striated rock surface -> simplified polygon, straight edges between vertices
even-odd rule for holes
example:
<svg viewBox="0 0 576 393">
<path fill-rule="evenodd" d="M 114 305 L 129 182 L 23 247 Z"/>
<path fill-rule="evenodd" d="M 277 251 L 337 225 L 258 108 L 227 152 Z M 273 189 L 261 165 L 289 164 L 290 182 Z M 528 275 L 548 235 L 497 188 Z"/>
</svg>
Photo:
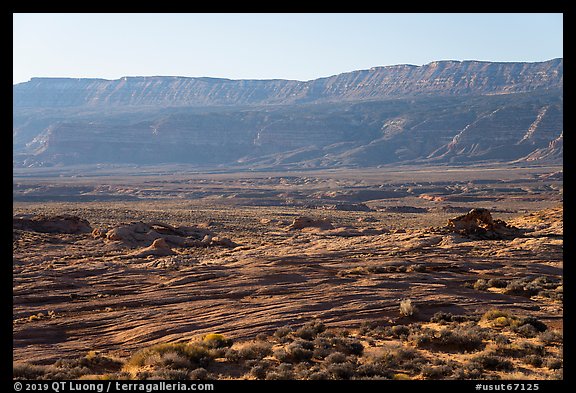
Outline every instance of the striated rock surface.
<svg viewBox="0 0 576 393">
<path fill-rule="evenodd" d="M 125 257 L 131 250 L 102 247 L 102 241 L 89 236 L 60 236 L 58 247 L 53 242 L 58 236 L 45 236 L 51 243 L 41 242 L 37 233 L 13 241 L 13 360 L 49 365 L 63 359 L 85 357 L 88 348 L 113 356 L 126 357 L 145 347 L 160 343 L 185 342 L 205 334 L 219 332 L 236 341 L 255 338 L 258 333 L 272 336 L 279 327 L 289 326 L 295 330 L 306 323 L 320 320 L 330 327 L 353 329 L 365 328 L 369 322 L 381 327 L 406 323 L 398 311 L 399 299 L 409 299 L 420 308 L 416 322 L 426 323 L 438 312 L 479 317 L 494 307 L 511 315 L 537 318 L 555 330 L 563 327 L 563 207 L 559 207 L 508 218 L 509 222 L 526 231 L 526 236 L 504 241 L 490 241 L 405 225 L 387 233 L 364 236 L 327 236 L 324 231 L 315 232 L 263 231 L 252 222 L 262 218 L 262 211 L 246 210 L 228 217 L 229 221 L 241 220 L 229 229 L 234 237 L 249 239 L 247 248 L 224 249 L 204 248 L 177 250 L 177 254 L 127 262 Z M 538 289 L 538 295 L 529 298 L 525 294 L 499 288 L 479 290 L 472 287 L 479 279 L 499 281 L 516 288 L 530 285 Z M 472 228 L 498 222 L 482 211 L 478 211 L 455 223 L 473 222 Z M 336 227 L 348 213 L 334 211 Z M 286 211 L 277 210 L 269 218 L 286 217 Z M 156 252 L 166 249 L 161 241 L 156 241 Z M 368 229 L 355 220 L 356 230 Z M 180 218 L 190 217 L 186 210 Z M 50 311 L 55 317 L 44 317 Z"/>
</svg>

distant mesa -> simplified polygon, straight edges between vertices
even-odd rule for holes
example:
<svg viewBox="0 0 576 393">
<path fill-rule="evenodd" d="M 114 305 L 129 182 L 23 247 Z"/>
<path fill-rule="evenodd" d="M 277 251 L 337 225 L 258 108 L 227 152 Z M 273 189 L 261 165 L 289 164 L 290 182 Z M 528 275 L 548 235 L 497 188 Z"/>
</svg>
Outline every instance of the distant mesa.
<svg viewBox="0 0 576 393">
<path fill-rule="evenodd" d="M 187 164 L 200 168 L 232 168 L 247 170 L 332 168 L 337 167 L 372 167 L 393 164 L 449 164 L 466 165 L 485 162 L 561 163 L 563 155 L 563 58 L 536 63 L 463 61 L 438 61 L 422 66 L 398 65 L 355 71 L 304 82 L 289 80 L 236 80 L 213 78 L 163 77 L 129 77 L 116 80 L 61 78 L 37 78 L 13 86 L 13 164 L 15 168 L 62 167 L 73 165 L 122 164 L 153 165 L 170 163 Z"/>
<path fill-rule="evenodd" d="M 396 65 L 349 72 L 305 82 L 292 80 L 234 80 L 219 78 L 162 76 L 124 77 L 116 80 L 65 78 L 33 78 L 28 82 L 14 85 L 14 107 L 62 107 L 85 106 L 156 106 L 161 105 L 180 106 L 245 105 L 275 105 L 384 99 L 418 95 L 440 95 L 444 96 L 490 94 L 506 94 L 535 91 L 539 89 L 562 88 L 563 80 L 563 58 L 533 63 L 466 61 L 436 61 L 422 66 Z"/>
</svg>

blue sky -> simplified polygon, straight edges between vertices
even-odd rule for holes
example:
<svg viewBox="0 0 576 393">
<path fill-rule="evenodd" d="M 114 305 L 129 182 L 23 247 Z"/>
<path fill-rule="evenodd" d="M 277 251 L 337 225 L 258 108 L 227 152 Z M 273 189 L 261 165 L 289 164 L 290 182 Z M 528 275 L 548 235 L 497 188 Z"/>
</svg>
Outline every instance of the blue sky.
<svg viewBox="0 0 576 393">
<path fill-rule="evenodd" d="M 116 79 L 125 76 L 141 76 L 164 75 L 199 77 L 203 76 L 236 79 L 286 79 L 307 80 L 370 67 L 400 64 L 421 65 L 437 60 L 542 61 L 563 56 L 563 15 L 531 13 L 521 14 L 327 14 L 309 14 L 13 14 L 13 83 L 25 82 L 32 77 L 60 77 Z"/>
</svg>

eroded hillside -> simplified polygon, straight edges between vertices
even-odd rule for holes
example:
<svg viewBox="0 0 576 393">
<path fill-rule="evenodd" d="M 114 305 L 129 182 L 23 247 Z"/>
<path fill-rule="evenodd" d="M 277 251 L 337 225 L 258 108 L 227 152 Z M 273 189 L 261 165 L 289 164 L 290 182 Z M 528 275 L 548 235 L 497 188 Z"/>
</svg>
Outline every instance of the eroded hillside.
<svg viewBox="0 0 576 393">
<path fill-rule="evenodd" d="M 539 63 L 436 62 L 420 67 L 406 65 L 374 68 L 306 82 L 278 80 L 232 80 L 200 78 L 157 77 L 128 78 L 112 81 L 93 79 L 36 79 L 14 86 L 13 127 L 14 166 L 27 168 L 85 164 L 138 164 L 187 163 L 199 168 L 288 169 L 378 166 L 391 163 L 415 163 L 542 162 L 561 162 L 563 151 L 563 59 Z"/>
</svg>

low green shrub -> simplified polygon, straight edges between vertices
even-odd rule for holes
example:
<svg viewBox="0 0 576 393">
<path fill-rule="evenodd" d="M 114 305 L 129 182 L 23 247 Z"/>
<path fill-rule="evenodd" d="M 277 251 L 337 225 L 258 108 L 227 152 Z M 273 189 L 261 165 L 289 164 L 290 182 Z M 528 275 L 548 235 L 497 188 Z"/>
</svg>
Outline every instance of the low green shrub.
<svg viewBox="0 0 576 393">
<path fill-rule="evenodd" d="M 189 376 L 188 374 L 190 380 L 207 380 L 209 379 L 209 375 L 208 371 L 204 368 L 197 368 L 191 371 L 190 370 Z"/>
<path fill-rule="evenodd" d="M 527 356 L 523 359 L 525 363 L 533 366 L 538 368 L 542 367 L 543 363 L 544 363 L 543 358 L 539 355 L 533 354 Z"/>
<path fill-rule="evenodd" d="M 290 334 L 294 331 L 288 326 L 284 326 L 279 328 L 274 332 L 274 337 L 280 341 L 282 343 L 289 341 L 290 341 Z"/>
<path fill-rule="evenodd" d="M 294 332 L 294 336 L 299 337 L 306 340 L 312 340 L 320 333 L 324 332 L 326 329 L 325 325 L 321 322 L 316 321 L 312 321 L 303 325 L 303 326 Z"/>
<path fill-rule="evenodd" d="M 563 336 L 562 332 L 554 330 L 546 330 L 546 331 L 539 334 L 538 337 L 541 342 L 548 346 L 551 345 L 562 344 L 563 342 Z"/>
<path fill-rule="evenodd" d="M 182 357 L 194 364 L 201 364 L 210 360 L 210 354 L 208 348 L 204 346 L 204 342 L 191 342 L 189 343 L 163 343 L 154 345 L 140 350 L 130 357 L 125 364 L 128 366 L 143 366 L 156 359 L 168 353 L 173 353 Z"/>
<path fill-rule="evenodd" d="M 484 332 L 478 326 L 468 327 L 458 326 L 450 329 L 444 328 L 438 331 L 431 329 L 426 329 L 410 336 L 409 340 L 415 344 L 418 348 L 427 348 L 446 351 L 467 352 L 480 350 L 486 346 L 483 340 Z"/>
<path fill-rule="evenodd" d="M 514 369 L 514 367 L 511 361 L 500 356 L 493 355 L 489 354 L 480 354 L 471 359 L 471 363 L 473 364 L 473 368 L 477 368 L 490 370 L 497 371 L 510 371 Z"/>
<path fill-rule="evenodd" d="M 257 341 L 253 343 L 246 345 L 238 350 L 238 355 L 240 359 L 261 359 L 272 354 L 272 346 L 270 343 Z"/>
<path fill-rule="evenodd" d="M 408 337 L 409 333 L 410 335 L 410 328 L 404 325 L 395 325 L 391 327 L 390 332 L 391 330 L 391 335 L 396 338 Z"/>
<path fill-rule="evenodd" d="M 488 284 L 487 280 L 483 279 L 479 279 L 474 283 L 473 287 L 474 289 L 483 291 L 488 289 Z"/>
<path fill-rule="evenodd" d="M 506 280 L 502 279 L 489 279 L 487 283 L 488 287 L 501 288 L 505 288 L 508 284 L 508 282 Z"/>
<path fill-rule="evenodd" d="M 13 362 L 13 380 L 35 380 L 39 379 L 46 374 L 47 370 L 47 366 L 37 365 L 26 363 L 21 363 Z"/>
<path fill-rule="evenodd" d="M 442 379 L 451 374 L 452 374 L 453 370 L 451 366 L 445 365 L 440 365 L 436 366 L 426 366 L 422 367 L 421 371 L 423 376 L 428 379 Z"/>
<path fill-rule="evenodd" d="M 220 334 L 213 333 L 209 333 L 204 336 L 202 340 L 206 347 L 211 348 L 218 348 L 231 347 L 233 343 L 231 339 L 226 338 L 224 335 Z"/>
<path fill-rule="evenodd" d="M 282 363 L 274 369 L 268 371 L 266 375 L 266 380 L 289 380 L 294 379 L 293 369 L 292 365 L 286 363 Z"/>
<path fill-rule="evenodd" d="M 355 365 L 349 362 L 345 363 L 330 363 L 326 368 L 326 372 L 331 375 L 333 379 L 339 379 L 346 380 L 350 379 L 354 376 L 355 372 Z"/>
<path fill-rule="evenodd" d="M 550 369 L 555 370 L 557 370 L 563 368 L 563 360 L 559 358 L 550 358 L 545 362 L 545 366 Z"/>
<path fill-rule="evenodd" d="M 343 353 L 339 352 L 333 352 L 323 360 L 326 364 L 330 364 L 343 363 L 347 362 L 348 360 L 347 356 Z"/>
</svg>

